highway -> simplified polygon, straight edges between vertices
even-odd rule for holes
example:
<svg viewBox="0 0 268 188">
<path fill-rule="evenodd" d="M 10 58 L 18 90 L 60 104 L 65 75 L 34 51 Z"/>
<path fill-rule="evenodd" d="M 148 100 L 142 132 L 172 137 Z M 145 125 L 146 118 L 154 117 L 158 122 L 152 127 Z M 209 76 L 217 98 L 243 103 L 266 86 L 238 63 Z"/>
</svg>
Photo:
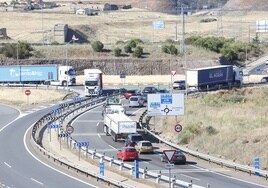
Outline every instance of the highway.
<svg viewBox="0 0 268 188">
<path fill-rule="evenodd" d="M 172 170 L 172 176 L 176 176 L 181 180 L 188 182 L 192 181 L 195 184 L 206 187 L 208 184 L 212 188 L 224 188 L 228 187 L 237 188 L 257 188 L 268 187 L 267 185 L 263 185 L 236 178 L 237 177 L 232 177 L 229 173 L 231 170 L 219 167 L 216 169 L 212 167 L 206 168 L 199 166 L 197 159 L 191 160 L 188 159 L 187 165 L 175 165 L 175 169 Z M 117 149 L 123 146 L 123 142 L 113 142 L 110 136 L 106 136 L 103 132 L 103 121 L 101 115 L 101 106 L 88 112 L 82 115 L 75 120 L 72 124 L 75 130 L 72 137 L 78 141 L 84 142 L 85 141 L 90 143 L 89 149 L 95 149 L 99 153 L 106 153 L 104 154 L 111 157 L 114 156 L 116 160 L 116 153 Z M 160 156 L 161 150 L 157 149 L 154 154 L 144 154 L 140 155 L 140 167 L 143 168 L 147 167 L 149 170 L 156 171 L 160 171 L 168 177 L 168 173 L 165 168 L 165 164 L 160 162 Z M 130 117 L 135 117 L 134 114 L 140 111 L 144 111 L 145 110 L 136 108 L 134 109 L 130 109 L 127 113 L 135 113 Z M 150 139 L 154 145 L 158 145 L 155 140 L 150 137 L 145 137 L 145 139 Z"/>
<path fill-rule="evenodd" d="M 29 145 L 29 135 L 25 134 L 31 125 L 39 119 L 45 114 L 51 111 L 54 107 L 52 106 L 32 112 L 28 114 L 20 115 L 19 111 L 10 107 L 4 105 L 0 105 L 0 112 L 1 116 L 0 123 L 1 128 L 0 131 L 0 149 L 1 153 L 0 158 L 0 187 L 6 187 L 29 188 L 33 187 L 37 188 L 40 187 L 57 188 L 61 187 L 90 188 L 95 186 L 77 178 L 71 174 L 67 174 L 59 171 L 56 167 L 50 166 L 49 163 L 45 163 L 38 155 L 36 157 L 34 152 Z"/>
</svg>

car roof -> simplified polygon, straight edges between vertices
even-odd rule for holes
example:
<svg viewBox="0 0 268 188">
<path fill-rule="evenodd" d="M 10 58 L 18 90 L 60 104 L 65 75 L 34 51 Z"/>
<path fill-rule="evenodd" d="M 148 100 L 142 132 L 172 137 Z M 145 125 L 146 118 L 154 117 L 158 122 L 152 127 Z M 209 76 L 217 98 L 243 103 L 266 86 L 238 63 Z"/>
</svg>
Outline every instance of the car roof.
<svg viewBox="0 0 268 188">
<path fill-rule="evenodd" d="M 150 141 L 146 140 L 143 140 L 138 142 L 142 143 L 152 143 Z"/>
<path fill-rule="evenodd" d="M 177 83 L 186 82 L 184 81 L 186 80 L 177 80 L 173 82 Z"/>
</svg>

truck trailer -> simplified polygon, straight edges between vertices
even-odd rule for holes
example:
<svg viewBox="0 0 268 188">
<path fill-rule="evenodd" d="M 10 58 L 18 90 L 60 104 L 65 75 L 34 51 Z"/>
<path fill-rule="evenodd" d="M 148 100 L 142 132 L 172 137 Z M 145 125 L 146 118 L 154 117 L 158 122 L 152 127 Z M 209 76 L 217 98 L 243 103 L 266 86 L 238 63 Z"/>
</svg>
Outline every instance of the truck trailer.
<svg viewBox="0 0 268 188">
<path fill-rule="evenodd" d="M 242 68 L 236 66 L 230 65 L 218 65 L 220 66 L 206 67 L 202 68 L 192 69 L 186 71 L 186 79 L 187 87 L 193 87 L 199 90 L 204 90 L 219 89 L 224 88 L 241 87 L 243 76 Z"/>
<path fill-rule="evenodd" d="M 102 80 L 102 71 L 98 69 L 85 69 L 84 71 L 85 81 L 84 85 L 85 89 L 85 96 L 98 96 L 102 94 L 103 85 Z"/>
<path fill-rule="evenodd" d="M 68 85 L 75 85 L 76 83 L 76 73 L 75 69 L 71 66 L 65 66 L 53 64 L 49 65 L 18 65 L 4 66 L 0 66 L 0 83 L 5 84 L 12 84 L 16 83 L 21 84 L 38 84 L 59 85 L 65 86 Z"/>
</svg>

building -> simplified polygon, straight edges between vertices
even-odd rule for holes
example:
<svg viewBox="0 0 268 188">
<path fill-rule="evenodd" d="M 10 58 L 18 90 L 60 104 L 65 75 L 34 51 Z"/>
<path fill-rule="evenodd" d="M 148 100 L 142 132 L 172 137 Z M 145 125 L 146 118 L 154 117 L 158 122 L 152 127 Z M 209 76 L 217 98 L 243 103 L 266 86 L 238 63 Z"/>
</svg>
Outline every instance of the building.
<svg viewBox="0 0 268 188">
<path fill-rule="evenodd" d="M 7 39 L 8 38 L 6 30 L 6 28 L 0 28 L 0 39 Z"/>
<path fill-rule="evenodd" d="M 67 34 L 68 30 L 68 24 L 56 24 L 55 26 L 54 24 L 53 33 L 53 38 L 55 42 L 61 43 L 65 43 L 66 41 Z"/>
</svg>

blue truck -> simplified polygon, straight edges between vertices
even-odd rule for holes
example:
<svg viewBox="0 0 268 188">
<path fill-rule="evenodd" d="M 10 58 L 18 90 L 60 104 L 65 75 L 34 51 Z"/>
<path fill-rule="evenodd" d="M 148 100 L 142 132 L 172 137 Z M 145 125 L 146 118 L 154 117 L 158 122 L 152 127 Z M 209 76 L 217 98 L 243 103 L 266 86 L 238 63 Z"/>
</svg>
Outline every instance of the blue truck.
<svg viewBox="0 0 268 188">
<path fill-rule="evenodd" d="M 194 69 L 190 69 L 186 71 L 186 79 L 187 87 L 193 87 L 197 89 L 198 90 L 208 90 L 224 88 L 240 87 L 242 83 L 243 77 L 242 67 L 239 67 L 231 65 L 220 65 L 218 66 L 206 67 Z"/>
<path fill-rule="evenodd" d="M 48 65 L 16 65 L 4 66 L 0 66 L 0 83 L 5 84 L 9 83 L 10 84 L 14 83 L 29 84 L 37 84 L 60 85 L 64 86 L 69 85 L 75 85 L 76 83 L 76 70 L 71 66 L 64 66 L 55 64 L 52 64 Z"/>
</svg>

